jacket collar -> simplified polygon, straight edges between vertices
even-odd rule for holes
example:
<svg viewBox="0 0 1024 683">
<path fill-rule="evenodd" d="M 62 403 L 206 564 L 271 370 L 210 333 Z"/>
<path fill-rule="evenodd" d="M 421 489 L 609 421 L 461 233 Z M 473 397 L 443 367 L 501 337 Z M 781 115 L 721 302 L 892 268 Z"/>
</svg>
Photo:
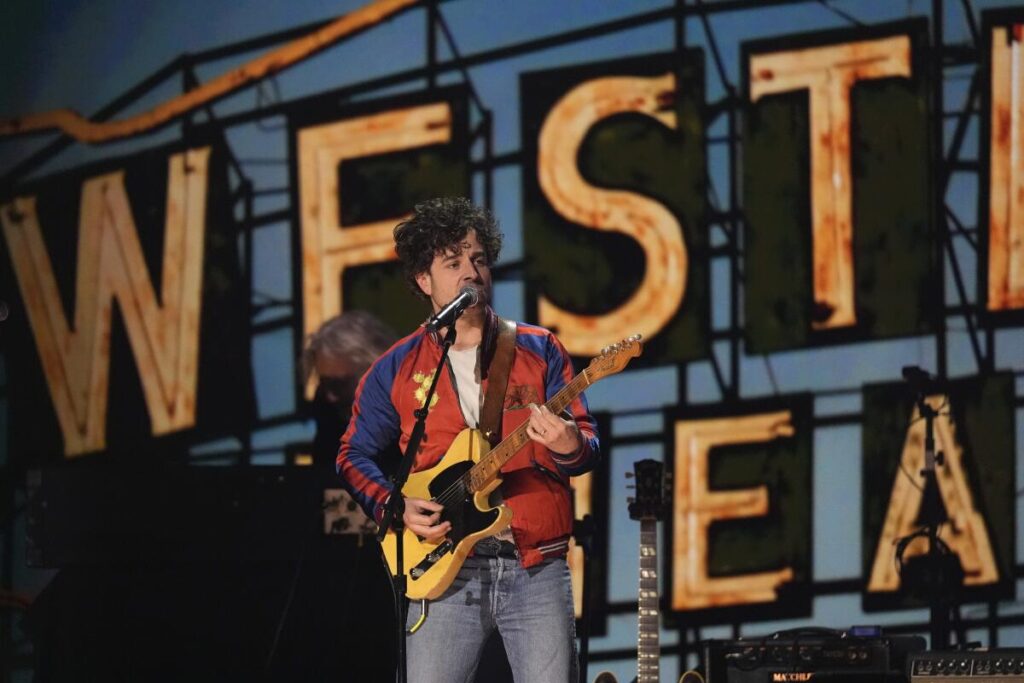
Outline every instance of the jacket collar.
<svg viewBox="0 0 1024 683">
<path fill-rule="evenodd" d="M 492 357 L 496 348 L 496 343 L 499 326 L 499 318 L 492 308 L 488 306 L 485 313 L 481 349 L 481 366 L 485 378 Z M 428 331 L 426 335 L 436 347 L 440 348 L 443 340 L 442 335 L 435 331 Z"/>
</svg>

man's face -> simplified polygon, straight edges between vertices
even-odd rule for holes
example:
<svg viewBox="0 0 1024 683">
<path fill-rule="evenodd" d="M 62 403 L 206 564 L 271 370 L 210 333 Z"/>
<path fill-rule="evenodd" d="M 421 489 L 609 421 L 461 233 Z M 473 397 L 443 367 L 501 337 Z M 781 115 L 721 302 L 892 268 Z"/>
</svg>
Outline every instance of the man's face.
<svg viewBox="0 0 1024 683">
<path fill-rule="evenodd" d="M 464 286 L 471 285 L 477 288 L 480 294 L 480 302 L 466 311 L 466 315 L 479 316 L 490 301 L 492 284 L 490 266 L 485 252 L 478 240 L 475 231 L 470 231 L 452 250 L 436 254 L 428 270 L 416 276 L 416 282 L 424 293 L 429 297 L 434 313 L 456 297 Z"/>
<path fill-rule="evenodd" d="M 338 406 L 344 411 L 348 411 L 353 401 L 355 389 L 359 378 L 352 363 L 345 359 L 322 352 L 316 355 L 314 366 L 316 374 L 319 380 L 318 391 L 322 398 L 330 404 Z"/>
</svg>

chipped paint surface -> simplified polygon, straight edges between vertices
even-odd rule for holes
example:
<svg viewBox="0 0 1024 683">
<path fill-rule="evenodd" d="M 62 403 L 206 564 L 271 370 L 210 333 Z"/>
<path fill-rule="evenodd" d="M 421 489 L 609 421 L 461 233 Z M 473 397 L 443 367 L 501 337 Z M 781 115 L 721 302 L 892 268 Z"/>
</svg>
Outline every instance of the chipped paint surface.
<svg viewBox="0 0 1024 683">
<path fill-rule="evenodd" d="M 66 457 L 104 449 L 106 442 L 106 417 L 109 375 L 111 315 L 115 298 L 120 306 L 155 436 L 195 425 L 199 331 L 204 253 L 209 146 L 173 155 L 169 159 L 162 279 L 159 300 L 150 279 L 121 170 L 88 179 L 82 186 L 74 324 L 69 326 L 40 227 L 35 196 L 20 197 L 0 208 L 0 219 L 63 437 Z"/>
<path fill-rule="evenodd" d="M 945 455 L 945 464 L 937 469 L 938 488 L 949 520 L 942 528 L 940 537 L 959 558 L 965 572 L 964 585 L 973 586 L 993 584 L 999 582 L 999 572 L 984 518 L 976 506 L 963 464 L 963 449 L 956 437 L 956 428 L 948 412 L 941 409 L 949 403 L 947 395 L 928 396 L 928 404 L 939 413 L 934 422 L 935 449 Z M 923 495 L 920 478 L 913 480 L 905 473 L 919 473 L 924 467 L 925 422 L 921 418 L 919 408 L 914 407 L 901 456 L 901 468 L 897 471 L 868 582 L 868 592 L 897 591 L 900 586 L 899 570 L 893 558 L 893 550 L 897 542 L 920 528 L 919 516 Z M 928 552 L 927 540 L 918 537 L 907 546 L 903 561 Z"/>
<path fill-rule="evenodd" d="M 1013 25 L 1012 41 L 1006 27 L 994 27 L 992 38 L 991 105 L 988 283 L 987 307 L 990 312 L 1024 308 L 1024 152 L 1024 57 L 1020 35 L 1024 24 Z"/>
<path fill-rule="evenodd" d="M 778 599 L 778 587 L 794 578 L 793 570 L 789 567 L 763 572 L 713 578 L 708 573 L 709 529 L 716 521 L 765 516 L 770 511 L 767 486 L 713 492 L 709 487 L 711 449 L 717 446 L 766 442 L 793 435 L 792 416 L 788 410 L 749 416 L 680 421 L 675 424 L 675 468 L 673 502 L 672 575 L 671 604 L 673 610 L 693 610 L 714 607 L 772 602 Z"/>
<path fill-rule="evenodd" d="M 583 610 L 583 578 L 584 564 L 587 559 L 582 548 L 576 542 L 575 537 L 571 537 L 567 559 L 572 584 L 574 611 L 576 617 L 581 619 Z M 592 499 L 593 479 L 593 474 L 589 473 L 578 477 L 571 477 L 570 484 L 573 490 L 574 510 L 574 519 L 579 520 L 593 513 Z"/>
<path fill-rule="evenodd" d="M 346 268 L 395 260 L 393 227 L 407 216 L 359 225 L 341 225 L 340 207 L 345 195 L 339 184 L 338 166 L 345 160 L 448 142 L 451 138 L 452 114 L 448 103 L 433 103 L 425 105 L 383 112 L 305 128 L 298 132 L 298 170 L 300 209 L 303 306 L 303 331 L 307 336 L 317 330 L 323 321 L 341 312 L 343 299 L 342 276 Z M 306 387 L 306 397 L 311 399 L 315 390 L 316 377 L 312 377 Z"/>
<path fill-rule="evenodd" d="M 852 209 L 852 177 L 850 143 L 850 91 L 860 80 L 911 76 L 911 43 L 907 35 L 887 38 L 757 55 L 751 58 L 750 99 L 754 102 L 767 95 L 802 90 L 809 90 L 811 202 L 813 255 L 813 301 L 816 314 L 812 324 L 813 329 L 832 329 L 852 326 L 857 323 L 855 303 Z"/>
<path fill-rule="evenodd" d="M 553 208 L 565 219 L 589 229 L 617 232 L 634 238 L 643 250 L 646 261 L 643 279 L 634 293 L 619 307 L 601 315 L 581 315 L 559 308 L 547 297 L 541 296 L 538 301 L 539 324 L 558 330 L 559 337 L 569 352 L 575 355 L 597 355 L 607 343 L 622 336 L 623 329 L 637 332 L 648 338 L 655 336 L 679 309 L 685 296 L 688 258 L 682 227 L 674 215 L 661 203 L 632 192 L 603 189 L 589 184 L 581 175 L 577 162 L 579 151 L 589 130 L 602 119 L 626 112 L 640 113 L 653 118 L 670 128 L 677 126 L 674 110 L 664 109 L 662 104 L 675 90 L 675 78 L 671 73 L 656 78 L 610 77 L 587 81 L 567 93 L 551 110 L 542 127 L 538 143 L 538 176 L 540 187 Z"/>
</svg>

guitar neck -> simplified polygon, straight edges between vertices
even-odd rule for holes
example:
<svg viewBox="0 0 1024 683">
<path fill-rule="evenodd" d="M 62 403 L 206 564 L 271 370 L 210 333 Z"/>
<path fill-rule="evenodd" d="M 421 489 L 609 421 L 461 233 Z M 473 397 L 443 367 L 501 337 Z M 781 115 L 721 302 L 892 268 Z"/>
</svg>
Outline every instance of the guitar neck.
<svg viewBox="0 0 1024 683">
<path fill-rule="evenodd" d="M 526 420 L 498 445 L 487 454 L 467 473 L 469 489 L 475 492 L 483 488 L 495 478 L 503 465 L 515 455 L 530 439 L 527 433 L 528 420 Z M 591 384 L 584 369 L 544 405 L 555 415 L 560 413 Z"/>
<path fill-rule="evenodd" d="M 657 557 L 657 520 L 644 518 L 641 522 L 640 539 L 640 563 L 638 617 L 638 670 L 637 683 L 658 683 L 660 674 L 659 667 L 660 658 Z"/>
</svg>

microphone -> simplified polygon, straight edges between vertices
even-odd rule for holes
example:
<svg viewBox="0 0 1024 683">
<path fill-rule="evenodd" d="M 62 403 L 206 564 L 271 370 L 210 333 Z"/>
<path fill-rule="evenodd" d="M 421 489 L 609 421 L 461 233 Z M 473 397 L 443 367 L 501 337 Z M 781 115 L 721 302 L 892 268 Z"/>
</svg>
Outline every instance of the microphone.
<svg viewBox="0 0 1024 683">
<path fill-rule="evenodd" d="M 436 331 L 442 328 L 451 326 L 463 313 L 466 309 L 477 304 L 480 300 L 480 294 L 477 288 L 472 285 L 466 285 L 461 289 L 459 294 L 427 321 L 424 326 L 429 331 Z"/>
<path fill-rule="evenodd" d="M 904 379 L 910 384 L 915 385 L 925 386 L 930 384 L 934 381 L 934 377 L 929 373 L 918 366 L 904 366 L 901 371 Z"/>
</svg>

